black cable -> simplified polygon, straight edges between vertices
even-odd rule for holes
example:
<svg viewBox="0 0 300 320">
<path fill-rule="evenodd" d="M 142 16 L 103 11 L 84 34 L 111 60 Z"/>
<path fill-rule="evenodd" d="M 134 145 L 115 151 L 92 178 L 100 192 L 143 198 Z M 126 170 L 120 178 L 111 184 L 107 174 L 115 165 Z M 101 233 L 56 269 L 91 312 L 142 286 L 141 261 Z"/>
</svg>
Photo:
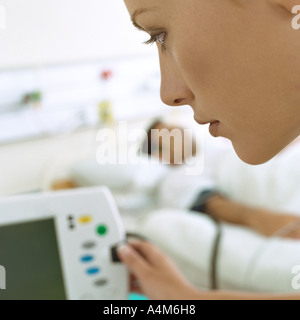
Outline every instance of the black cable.
<svg viewBox="0 0 300 320">
<path fill-rule="evenodd" d="M 206 189 L 201 191 L 199 195 L 196 198 L 193 204 L 190 208 L 190 210 L 198 213 L 207 215 L 209 217 L 214 221 L 216 228 L 216 235 L 212 246 L 212 250 L 210 262 L 210 289 L 214 290 L 218 289 L 218 278 L 217 271 L 218 259 L 220 243 L 222 235 L 222 230 L 220 221 L 215 217 L 207 211 L 206 205 L 209 200 L 212 196 L 219 195 L 219 191 L 212 189 Z"/>
<path fill-rule="evenodd" d="M 222 227 L 220 221 L 212 217 L 215 223 L 216 229 L 216 235 L 213 243 L 211 256 L 210 267 L 210 286 L 212 290 L 216 290 L 219 288 L 218 281 L 218 261 L 220 245 L 221 240 L 222 236 Z"/>
</svg>

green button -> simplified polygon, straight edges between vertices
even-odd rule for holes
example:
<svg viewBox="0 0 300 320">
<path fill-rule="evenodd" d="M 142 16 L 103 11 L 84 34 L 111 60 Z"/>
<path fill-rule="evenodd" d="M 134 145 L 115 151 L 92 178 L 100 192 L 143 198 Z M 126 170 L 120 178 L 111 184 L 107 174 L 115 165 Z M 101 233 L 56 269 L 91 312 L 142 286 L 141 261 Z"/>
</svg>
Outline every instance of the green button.
<svg viewBox="0 0 300 320">
<path fill-rule="evenodd" d="M 98 225 L 97 232 L 98 234 L 102 236 L 106 234 L 107 232 L 107 227 L 104 225 L 100 225 L 99 227 Z"/>
</svg>

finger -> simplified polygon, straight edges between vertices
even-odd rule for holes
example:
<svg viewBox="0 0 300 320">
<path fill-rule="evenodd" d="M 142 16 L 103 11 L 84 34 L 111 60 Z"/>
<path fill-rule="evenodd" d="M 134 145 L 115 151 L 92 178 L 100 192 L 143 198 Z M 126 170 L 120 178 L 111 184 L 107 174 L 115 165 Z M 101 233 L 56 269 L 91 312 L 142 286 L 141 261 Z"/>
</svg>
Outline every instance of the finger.
<svg viewBox="0 0 300 320">
<path fill-rule="evenodd" d="M 123 245 L 119 247 L 117 252 L 119 257 L 124 264 L 130 269 L 134 276 L 138 279 L 143 279 L 149 273 L 150 269 L 150 267 L 148 263 L 143 256 L 138 253 L 135 249 L 127 245 Z"/>
<path fill-rule="evenodd" d="M 291 238 L 295 240 L 300 239 L 300 230 L 296 230 L 292 232 L 286 237 Z"/>
<path fill-rule="evenodd" d="M 130 274 L 130 291 L 136 293 L 142 294 L 142 290 L 140 286 L 140 284 L 136 277 L 132 274 Z"/>
<path fill-rule="evenodd" d="M 141 254 L 152 266 L 159 265 L 164 259 L 165 258 L 165 254 L 159 249 L 155 246 L 149 242 L 141 240 L 131 240 L 130 239 L 129 244 Z"/>
<path fill-rule="evenodd" d="M 144 293 L 140 288 L 136 288 L 134 287 L 132 288 L 131 288 L 130 292 L 133 293 L 137 294 L 144 295 Z"/>
<path fill-rule="evenodd" d="M 131 283 L 130 288 L 130 292 L 141 294 L 142 294 L 144 293 L 142 289 L 139 285 L 136 285 L 136 283 Z"/>
</svg>

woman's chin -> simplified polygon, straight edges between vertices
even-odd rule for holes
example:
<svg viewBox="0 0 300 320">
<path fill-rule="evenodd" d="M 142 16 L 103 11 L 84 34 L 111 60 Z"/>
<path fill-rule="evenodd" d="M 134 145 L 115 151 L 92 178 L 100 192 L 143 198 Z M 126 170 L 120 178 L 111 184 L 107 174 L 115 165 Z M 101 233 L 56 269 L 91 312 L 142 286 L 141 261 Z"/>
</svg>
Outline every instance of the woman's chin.
<svg viewBox="0 0 300 320">
<path fill-rule="evenodd" d="M 233 143 L 233 146 L 236 153 L 239 158 L 244 162 L 250 165 L 260 165 L 265 163 L 272 159 L 279 151 L 273 151 L 264 149 L 260 147 L 254 148 L 256 147 L 251 147 L 251 145 L 240 147 L 240 146 Z"/>
</svg>

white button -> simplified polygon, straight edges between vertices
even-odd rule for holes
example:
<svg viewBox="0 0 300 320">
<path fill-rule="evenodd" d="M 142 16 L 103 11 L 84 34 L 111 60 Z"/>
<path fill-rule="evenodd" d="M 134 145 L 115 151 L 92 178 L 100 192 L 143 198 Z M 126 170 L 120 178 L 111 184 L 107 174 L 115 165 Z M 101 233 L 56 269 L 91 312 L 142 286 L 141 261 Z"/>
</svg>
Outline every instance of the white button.
<svg viewBox="0 0 300 320">
<path fill-rule="evenodd" d="M 95 247 L 96 247 L 96 242 L 92 241 L 88 241 L 84 243 L 82 244 L 84 245 L 82 245 L 84 249 L 91 249 Z"/>
<path fill-rule="evenodd" d="M 108 280 L 106 279 L 100 279 L 94 282 L 95 286 L 100 287 L 108 284 Z"/>
</svg>

